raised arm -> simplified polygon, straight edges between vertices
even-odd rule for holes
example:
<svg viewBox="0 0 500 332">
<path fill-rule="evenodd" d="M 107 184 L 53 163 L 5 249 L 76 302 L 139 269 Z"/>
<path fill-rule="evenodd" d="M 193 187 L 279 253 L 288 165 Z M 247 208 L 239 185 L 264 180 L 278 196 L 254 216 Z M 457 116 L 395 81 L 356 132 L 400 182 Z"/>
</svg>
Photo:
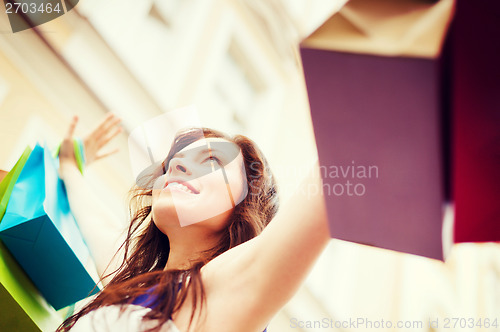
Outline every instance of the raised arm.
<svg viewBox="0 0 500 332">
<path fill-rule="evenodd" d="M 330 237 L 328 228 L 326 210 L 323 196 L 321 179 L 316 164 L 315 169 L 311 170 L 291 199 L 284 204 L 277 215 L 260 235 L 245 243 L 226 252 L 207 264 L 204 272 L 209 288 L 216 293 L 215 297 L 221 296 L 227 299 L 223 305 L 238 317 L 237 325 L 250 327 L 248 331 L 262 329 L 276 313 L 295 293 L 308 274 L 314 263 L 327 244 Z"/>
<path fill-rule="evenodd" d="M 115 270 L 119 266 L 121 256 L 117 255 L 112 259 L 124 238 L 124 226 L 111 211 L 104 206 L 98 199 L 79 170 L 75 159 L 73 147 L 73 135 L 78 119 L 74 117 L 67 134 L 62 143 L 59 155 L 60 168 L 59 170 L 60 176 L 64 181 L 68 194 L 69 204 L 84 238 L 94 259 L 100 277 Z M 115 152 L 103 153 L 102 148 L 122 130 L 118 126 L 119 120 L 111 114 L 106 117 L 102 123 L 83 140 L 87 166 L 95 161 Z M 111 278 L 107 278 L 102 282 L 106 284 Z"/>
</svg>

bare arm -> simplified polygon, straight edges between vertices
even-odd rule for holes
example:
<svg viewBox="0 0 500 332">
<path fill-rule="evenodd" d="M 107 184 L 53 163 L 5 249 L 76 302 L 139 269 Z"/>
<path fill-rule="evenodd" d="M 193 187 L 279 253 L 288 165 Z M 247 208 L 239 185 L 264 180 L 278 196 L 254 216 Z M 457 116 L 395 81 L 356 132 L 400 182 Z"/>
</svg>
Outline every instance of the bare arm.
<svg viewBox="0 0 500 332">
<path fill-rule="evenodd" d="M 78 169 L 74 156 L 73 145 L 73 134 L 77 121 L 75 117 L 61 146 L 59 157 L 60 163 L 59 173 L 65 184 L 71 209 L 85 240 L 94 259 L 99 276 L 112 272 L 119 266 L 121 256 L 117 255 L 113 258 L 124 238 L 124 226 L 98 199 Z M 84 140 L 85 152 L 88 165 L 94 161 L 106 156 L 108 154 L 100 154 L 101 148 L 120 132 L 117 119 L 110 115 L 92 132 Z M 102 282 L 106 284 L 111 278 L 107 278 Z"/>
<path fill-rule="evenodd" d="M 306 191 L 297 190 L 289 201 L 282 207 L 277 215 L 259 236 L 219 256 L 205 266 L 204 276 L 207 282 L 207 289 L 212 290 L 216 297 L 223 297 L 224 301 L 215 301 L 230 309 L 236 318 L 235 325 L 248 326 L 249 330 L 256 329 L 262 329 L 283 305 L 292 297 L 308 274 L 314 263 L 327 244 L 330 237 L 328 228 L 326 211 L 319 172 L 310 172 L 303 182 L 300 188 L 305 188 L 311 185 L 316 186 L 314 192 L 308 194 Z"/>
</svg>

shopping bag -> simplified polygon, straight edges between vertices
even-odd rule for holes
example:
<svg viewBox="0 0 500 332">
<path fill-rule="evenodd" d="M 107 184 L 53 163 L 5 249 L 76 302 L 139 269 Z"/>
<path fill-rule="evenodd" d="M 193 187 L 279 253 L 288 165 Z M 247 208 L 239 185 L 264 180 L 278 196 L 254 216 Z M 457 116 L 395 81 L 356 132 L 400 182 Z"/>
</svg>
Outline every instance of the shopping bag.
<svg viewBox="0 0 500 332">
<path fill-rule="evenodd" d="M 99 291 L 95 281 L 97 274 L 88 249 L 85 244 L 74 218 L 70 211 L 67 197 L 63 182 L 59 179 L 55 162 L 49 150 L 37 145 L 30 155 L 14 186 L 6 212 L 0 226 L 0 238 L 4 243 L 49 303 L 56 309 L 60 309 Z"/>
<path fill-rule="evenodd" d="M 27 331 L 54 330 L 61 323 L 63 316 L 56 312 L 44 299 L 26 274 L 12 256 L 3 243 L 0 242 L 0 325 L 4 331 Z M 0 222 L 4 214 L 13 188 L 13 187 L 31 152 L 31 148 L 27 147 L 13 168 L 8 172 L 2 171 L 0 186 Z"/>
<path fill-rule="evenodd" d="M 331 236 L 343 240 L 439 259 L 443 259 L 442 242 L 442 228 L 445 182 L 443 167 L 443 133 L 441 129 L 442 107 L 445 96 L 440 94 L 441 61 L 442 47 L 453 12 L 453 0 L 442 0 L 437 2 L 401 0 L 352 0 L 301 43 L 301 56 L 321 168 Z"/>
<path fill-rule="evenodd" d="M 35 286 L 4 245 L 0 241 L 0 327 L 2 331 L 54 331 L 62 322 L 64 318 L 64 314 L 56 311 L 47 302 Z"/>
<path fill-rule="evenodd" d="M 457 14 L 454 20 L 451 47 L 453 61 L 450 70 L 453 84 L 450 85 L 452 127 L 450 168 L 452 172 L 451 184 L 455 215 L 453 230 L 455 242 L 500 242 L 500 206 L 499 202 L 500 192 L 500 112 L 498 93 L 500 85 L 500 68 L 498 64 L 498 54 L 500 54 L 500 43 L 498 43 L 498 31 L 500 31 L 500 1 L 491 1 L 480 3 L 473 1 L 457 1 Z"/>
<path fill-rule="evenodd" d="M 24 151 L 19 159 L 11 170 L 11 171 L 6 174 L 1 181 L 0 186 L 0 222 L 4 215 L 13 187 L 31 152 L 31 148 L 27 147 Z"/>
<path fill-rule="evenodd" d="M 428 58 L 436 58 L 440 55 L 444 37 L 447 32 L 454 13 L 454 0 L 427 1 L 403 0 L 352 0 L 347 3 L 301 43 L 302 47 L 327 50 L 357 54 L 366 54 L 380 56 L 394 56 Z"/>
</svg>

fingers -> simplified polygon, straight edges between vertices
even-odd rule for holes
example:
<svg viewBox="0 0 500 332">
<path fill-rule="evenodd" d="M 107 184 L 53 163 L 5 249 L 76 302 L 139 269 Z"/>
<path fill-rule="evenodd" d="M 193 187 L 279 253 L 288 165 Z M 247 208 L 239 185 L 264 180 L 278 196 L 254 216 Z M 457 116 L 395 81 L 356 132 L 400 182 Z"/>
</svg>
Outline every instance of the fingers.
<svg viewBox="0 0 500 332">
<path fill-rule="evenodd" d="M 98 160 L 109 156 L 118 152 L 120 150 L 118 148 L 114 149 L 114 150 L 99 154 L 100 155 L 97 155 L 95 160 Z"/>
<path fill-rule="evenodd" d="M 93 132 L 97 133 L 103 130 L 107 123 L 114 118 L 114 114 L 109 112 L 99 125 L 95 128 Z"/>
<path fill-rule="evenodd" d="M 121 119 L 117 117 L 112 113 L 109 113 L 93 132 L 93 135 L 95 135 L 95 137 L 100 137 L 104 136 L 121 122 Z"/>
<path fill-rule="evenodd" d="M 101 147 L 105 145 L 115 137 L 122 132 L 122 127 L 115 127 L 109 134 L 99 139 L 98 143 L 99 147 Z"/>
<path fill-rule="evenodd" d="M 76 126 L 78 121 L 78 117 L 76 116 L 77 115 L 73 116 L 72 120 L 68 129 L 67 133 L 65 137 L 65 139 L 70 139 L 73 137 Z"/>
</svg>

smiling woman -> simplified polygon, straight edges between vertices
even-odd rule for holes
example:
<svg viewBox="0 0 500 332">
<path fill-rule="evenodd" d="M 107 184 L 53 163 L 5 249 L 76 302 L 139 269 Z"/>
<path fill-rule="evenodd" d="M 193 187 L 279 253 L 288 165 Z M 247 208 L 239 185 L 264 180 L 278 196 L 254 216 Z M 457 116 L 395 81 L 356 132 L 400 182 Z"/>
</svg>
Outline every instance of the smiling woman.
<svg viewBox="0 0 500 332">
<path fill-rule="evenodd" d="M 123 258 L 117 269 L 103 278 L 107 285 L 91 302 L 61 325 L 59 331 L 116 331 L 125 329 L 129 331 L 263 331 L 272 317 L 294 293 L 328 240 L 328 234 L 322 196 L 299 197 L 279 215 L 276 183 L 265 158 L 253 141 L 241 135 L 230 137 L 215 130 L 203 128 L 180 132 L 176 137 L 165 160 L 146 175 L 132 191 L 131 209 L 132 217 L 122 247 Z M 60 158 L 62 176 L 66 182 L 71 206 L 82 204 L 76 198 L 82 185 L 81 174 L 76 172 L 70 144 L 63 144 Z M 103 137 L 110 139 L 117 122 L 111 115 L 86 141 L 90 143 Z M 75 214 L 85 237 L 96 238 L 96 230 L 85 232 L 87 219 L 85 209 L 74 208 Z M 94 257 L 103 257 L 102 243 L 94 239 L 87 240 Z M 100 271 L 103 275 L 105 268 L 114 258 L 109 256 L 102 262 Z M 70 140 L 76 123 L 74 122 L 65 141 Z M 315 176 L 307 181 L 319 181 Z"/>
</svg>

